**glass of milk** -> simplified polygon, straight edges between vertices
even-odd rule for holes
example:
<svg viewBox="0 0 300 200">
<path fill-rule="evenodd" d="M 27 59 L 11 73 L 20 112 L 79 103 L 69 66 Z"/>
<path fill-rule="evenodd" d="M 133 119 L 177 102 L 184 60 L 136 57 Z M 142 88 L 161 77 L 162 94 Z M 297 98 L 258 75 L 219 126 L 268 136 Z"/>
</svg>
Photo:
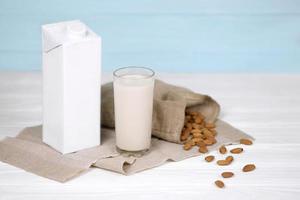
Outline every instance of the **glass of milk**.
<svg viewBox="0 0 300 200">
<path fill-rule="evenodd" d="M 116 142 L 117 150 L 124 155 L 140 156 L 144 154 L 149 150 L 151 142 L 152 119 L 153 101 L 154 79 L 155 72 L 148 68 L 142 67 L 126 67 L 117 69 L 113 74 L 114 76 L 114 100 L 115 120 Z"/>
</svg>

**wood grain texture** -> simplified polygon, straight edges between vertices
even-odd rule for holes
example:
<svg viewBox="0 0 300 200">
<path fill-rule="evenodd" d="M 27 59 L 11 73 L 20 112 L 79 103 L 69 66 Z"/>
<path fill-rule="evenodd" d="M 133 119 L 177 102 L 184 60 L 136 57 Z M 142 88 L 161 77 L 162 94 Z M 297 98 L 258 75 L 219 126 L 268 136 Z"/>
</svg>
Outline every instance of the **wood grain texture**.
<svg viewBox="0 0 300 200">
<path fill-rule="evenodd" d="M 137 65 L 150 66 L 156 70 L 186 72 L 300 72 L 299 61 L 300 46 L 299 41 L 300 28 L 298 25 L 300 21 L 300 2 L 296 0 L 245 0 L 241 1 L 235 0 L 224 1 L 220 0 L 164 0 L 160 1 L 146 0 L 134 0 L 130 1 L 116 0 L 78 0 L 74 1 L 46 0 L 0 0 L 0 69 L 41 70 L 41 40 L 40 25 L 65 20 L 80 19 L 86 23 L 103 38 L 103 67 L 107 72 L 117 67 L 131 65 Z"/>
<path fill-rule="evenodd" d="M 204 156 L 197 157 L 174 163 L 168 163 L 162 166 L 130 176 L 126 176 L 103 170 L 93 168 L 88 172 L 77 178 L 65 184 L 58 183 L 26 172 L 22 170 L 0 162 L 0 199 L 39 199 L 109 199 L 215 199 L 221 199 L 225 196 L 231 199 L 296 199 L 300 194 L 300 133 L 300 75 L 286 75 L 282 74 L 274 75 L 254 74 L 250 75 L 242 74 L 237 75 L 227 74 L 160 74 L 159 78 L 174 84 L 185 86 L 195 91 L 209 94 L 215 98 L 222 106 L 221 118 L 252 135 L 256 140 L 254 146 L 243 146 L 244 150 L 242 154 L 234 156 L 235 160 L 232 165 L 221 168 L 214 163 L 208 163 L 204 161 Z M 0 138 L 7 136 L 13 136 L 23 127 L 41 123 L 41 73 L 0 73 Z M 220 190 L 214 186 L 214 181 L 221 178 L 220 174 L 225 170 L 234 172 L 236 176 L 228 180 L 224 180 L 227 188 Z M 241 172 L 242 167 L 249 163 L 255 163 L 257 167 L 256 171 L 245 174 Z M 111 80 L 111 75 L 104 75 L 103 82 Z M 216 152 L 211 152 L 219 160 L 222 156 Z"/>
</svg>

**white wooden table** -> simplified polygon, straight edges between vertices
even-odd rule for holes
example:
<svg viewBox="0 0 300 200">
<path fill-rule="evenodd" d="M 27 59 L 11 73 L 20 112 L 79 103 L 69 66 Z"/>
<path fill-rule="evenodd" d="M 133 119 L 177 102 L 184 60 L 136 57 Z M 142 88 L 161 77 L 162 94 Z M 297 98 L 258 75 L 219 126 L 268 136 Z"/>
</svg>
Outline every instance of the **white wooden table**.
<svg viewBox="0 0 300 200">
<path fill-rule="evenodd" d="M 215 164 L 203 162 L 203 157 L 196 157 L 180 162 L 171 162 L 159 167 L 130 176 L 126 176 L 99 169 L 93 169 L 79 177 L 64 184 L 59 183 L 29 173 L 9 165 L 0 162 L 0 199 L 28 199 L 32 200 L 51 199 L 104 199 L 190 199 L 273 199 L 297 199 L 300 195 L 300 75 L 289 75 L 275 74 L 271 75 L 219 74 L 194 74 L 190 75 L 176 74 L 169 75 L 163 74 L 159 77 L 168 82 L 188 87 L 196 91 L 211 94 L 222 106 L 221 118 L 252 135 L 257 139 L 253 146 L 246 147 L 243 154 L 236 156 L 236 161 L 230 166 L 221 168 Z M 24 127 L 41 123 L 41 73 L 23 73 L 1 72 L 0 77 L 0 139 L 6 136 L 13 136 Z M 224 169 L 231 170 L 237 174 L 232 178 L 225 181 L 226 189 L 217 189 L 213 183 L 216 179 L 220 179 L 220 174 Z M 258 166 L 256 171 L 246 174 L 241 172 L 241 167 L 247 163 L 254 163 Z M 104 81 L 110 80 L 110 76 L 105 76 Z"/>
</svg>

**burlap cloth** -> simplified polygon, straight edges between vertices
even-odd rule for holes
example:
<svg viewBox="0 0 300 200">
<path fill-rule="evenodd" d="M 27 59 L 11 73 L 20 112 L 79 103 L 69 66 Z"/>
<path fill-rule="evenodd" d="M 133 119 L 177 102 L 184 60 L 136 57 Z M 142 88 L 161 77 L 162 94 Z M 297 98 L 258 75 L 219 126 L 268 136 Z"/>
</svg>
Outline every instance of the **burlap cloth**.
<svg viewBox="0 0 300 200">
<path fill-rule="evenodd" d="M 7 137 L 0 142 L 0 160 L 38 175 L 61 182 L 64 182 L 72 178 L 77 176 L 92 166 L 128 175 L 161 165 L 167 161 L 179 161 L 194 156 L 200 155 L 197 148 L 187 151 L 183 150 L 180 140 L 180 133 L 184 123 L 185 109 L 201 112 L 209 121 L 216 121 L 217 138 L 217 143 L 209 147 L 209 151 L 215 149 L 221 145 L 234 143 L 238 141 L 242 138 L 248 138 L 253 139 L 252 137 L 222 121 L 217 119 L 220 109 L 218 104 L 211 97 L 193 92 L 187 89 L 167 84 L 161 81 L 156 80 L 155 84 L 153 116 L 153 135 L 150 152 L 142 157 L 128 157 L 121 155 L 116 151 L 115 144 L 114 121 L 113 98 L 113 93 L 112 82 L 102 86 L 102 125 L 107 128 L 102 128 L 101 135 L 102 144 L 99 146 L 64 155 L 61 154 L 42 142 L 42 126 L 24 128 L 15 138 Z"/>
</svg>

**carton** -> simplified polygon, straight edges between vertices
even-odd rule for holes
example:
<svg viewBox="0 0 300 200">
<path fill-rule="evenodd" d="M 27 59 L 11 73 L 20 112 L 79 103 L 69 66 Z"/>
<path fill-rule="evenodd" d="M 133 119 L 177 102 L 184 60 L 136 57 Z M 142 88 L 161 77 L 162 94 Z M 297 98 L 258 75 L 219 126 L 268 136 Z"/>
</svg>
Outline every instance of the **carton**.
<svg viewBox="0 0 300 200">
<path fill-rule="evenodd" d="M 80 21 L 76 20 L 44 25 L 42 26 L 43 64 L 43 142 L 49 145 L 58 151 L 64 154 L 99 145 L 100 143 L 100 109 L 101 67 L 101 38 Z"/>
</svg>

